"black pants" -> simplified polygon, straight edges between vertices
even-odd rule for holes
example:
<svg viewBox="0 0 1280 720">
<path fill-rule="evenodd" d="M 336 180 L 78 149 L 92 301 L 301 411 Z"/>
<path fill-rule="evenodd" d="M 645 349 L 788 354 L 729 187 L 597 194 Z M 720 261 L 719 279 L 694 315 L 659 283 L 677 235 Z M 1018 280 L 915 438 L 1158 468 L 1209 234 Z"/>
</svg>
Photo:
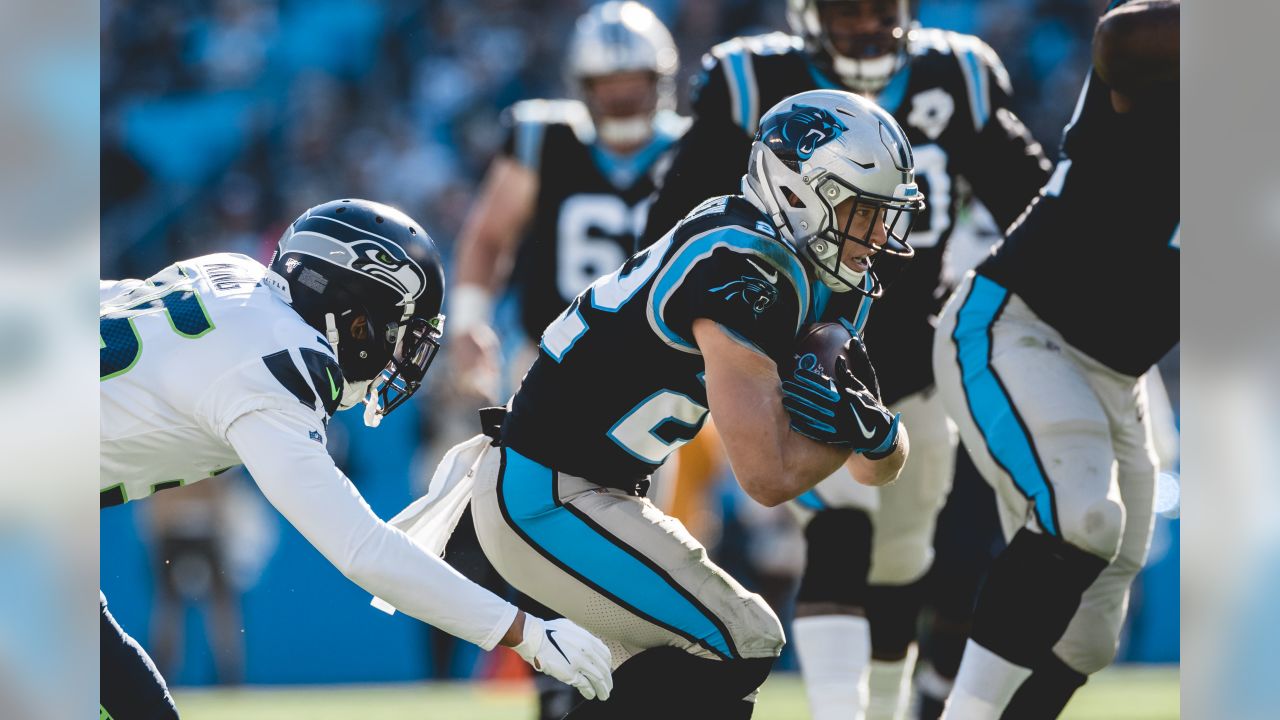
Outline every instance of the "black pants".
<svg viewBox="0 0 1280 720">
<path fill-rule="evenodd" d="M 179 716 L 164 681 L 151 659 L 138 643 L 123 630 L 108 611 L 105 596 L 100 594 L 100 702 L 103 720 L 109 717 L 115 720 L 176 720 Z"/>
</svg>

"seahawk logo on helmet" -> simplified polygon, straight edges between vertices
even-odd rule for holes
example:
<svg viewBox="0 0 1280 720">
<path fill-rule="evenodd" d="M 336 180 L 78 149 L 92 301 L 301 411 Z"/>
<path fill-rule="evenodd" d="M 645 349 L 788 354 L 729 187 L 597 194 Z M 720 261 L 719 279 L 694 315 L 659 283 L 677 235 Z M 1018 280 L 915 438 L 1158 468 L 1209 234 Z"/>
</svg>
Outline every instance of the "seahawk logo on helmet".
<svg viewBox="0 0 1280 720">
<path fill-rule="evenodd" d="M 421 295 L 426 285 L 426 278 L 420 267 L 411 261 L 400 246 L 384 238 L 379 238 L 378 242 L 372 241 L 355 243 L 350 247 L 356 257 L 352 260 L 351 267 L 391 286 L 406 296 L 415 299 Z"/>
<path fill-rule="evenodd" d="M 849 128 L 826 109 L 800 104 L 793 104 L 790 111 L 769 115 L 767 125 L 762 124 L 759 135 L 761 139 L 778 158 L 794 167 L 798 167 L 798 162 L 808 160 L 817 148 L 837 138 Z"/>
</svg>

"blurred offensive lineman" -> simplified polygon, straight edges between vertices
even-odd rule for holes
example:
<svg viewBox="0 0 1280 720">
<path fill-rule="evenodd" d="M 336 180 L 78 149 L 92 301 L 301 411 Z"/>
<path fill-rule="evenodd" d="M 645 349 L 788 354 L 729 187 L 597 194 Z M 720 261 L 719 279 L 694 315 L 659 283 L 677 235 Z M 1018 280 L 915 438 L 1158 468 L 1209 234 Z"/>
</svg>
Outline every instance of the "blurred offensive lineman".
<svg viewBox="0 0 1280 720">
<path fill-rule="evenodd" d="M 535 667 L 575 686 L 587 697 L 607 697 L 611 686 L 609 651 L 598 639 L 566 620 L 544 621 L 526 614 L 464 578 L 376 516 L 325 450 L 327 422 L 335 411 L 365 403 L 365 422 L 373 426 L 415 393 L 438 347 L 443 318 L 438 313 L 445 284 L 436 246 L 414 221 L 394 208 L 362 200 L 340 200 L 309 209 L 284 232 L 269 269 L 241 254 L 221 253 L 175 263 L 146 280 L 103 281 L 100 313 L 101 435 L 101 506 L 115 505 L 201 480 L 243 462 L 269 501 L 348 578 L 409 614 L 489 650 L 498 643 L 512 647 Z M 145 652 L 113 619 L 101 598 L 101 716 L 122 720 L 178 717 L 165 684 Z"/>
<path fill-rule="evenodd" d="M 674 80 L 678 55 L 669 31 L 649 9 L 633 0 L 596 5 L 578 20 L 567 51 L 566 82 L 583 100 L 528 100 L 515 104 L 506 115 L 511 127 L 501 155 L 493 161 L 459 241 L 457 283 L 449 298 L 451 330 L 459 335 L 451 347 L 451 360 L 465 384 L 494 401 L 500 351 L 492 326 L 492 298 L 510 271 L 517 287 L 522 328 L 530 342 L 536 342 L 545 327 L 589 284 L 618 266 L 635 251 L 649 205 L 674 144 L 688 124 L 674 113 Z M 518 360 L 517 378 L 532 361 L 532 348 Z"/>
<path fill-rule="evenodd" d="M 1151 537 L 1156 469 L 1144 375 L 1178 340 L 1179 205 L 1178 126 L 1179 3 L 1175 0 L 1137 1 L 1114 7 L 1099 21 L 1094 38 L 1094 65 L 1063 138 L 1061 159 L 1050 182 L 1001 247 L 962 282 L 943 312 L 934 346 L 934 363 L 942 398 L 976 464 L 995 491 L 1008 546 L 993 564 L 978 601 L 971 634 L 944 717 L 960 720 L 1056 718 L 1077 688 L 1113 660 L 1133 578 L 1144 563 Z M 1116 172 L 1117 162 L 1142 170 L 1142 206 L 1132 203 L 1132 177 Z M 1105 248 L 1105 258 L 1084 268 L 1079 260 L 1086 247 Z"/>
<path fill-rule="evenodd" d="M 656 242 L 592 284 L 544 330 L 537 359 L 507 408 L 487 413 L 486 432 L 495 439 L 476 463 L 473 515 L 480 543 L 500 574 L 524 593 L 603 636 L 619 662 L 612 701 L 579 705 L 570 718 L 749 718 L 756 694 L 785 642 L 778 619 L 766 604 L 715 565 L 684 527 L 645 499 L 650 475 L 714 413 L 737 479 L 751 497 L 769 506 L 794 498 L 849 460 L 859 481 L 879 485 L 895 479 L 907 454 L 907 433 L 847 368 L 830 377 L 800 369 L 783 381 L 800 399 L 781 390 L 778 364 L 789 367 L 798 330 L 814 317 L 811 295 L 814 282 L 860 286 L 869 274 L 869 257 L 878 252 L 909 252 L 904 236 L 923 201 L 913 180 L 910 147 L 895 120 L 868 101 L 839 91 L 816 91 L 789 98 L 766 115 L 739 195 L 710 198 Z"/>
<path fill-rule="evenodd" d="M 916 655 L 914 642 L 923 578 L 932 563 L 935 521 L 952 482 L 956 437 L 935 394 L 930 355 L 944 249 L 955 220 L 957 176 L 963 176 L 1002 229 L 1013 221 L 1048 177 L 1050 162 L 1009 107 L 1011 88 L 1007 72 L 992 49 L 976 37 L 912 26 L 907 0 L 789 0 L 787 16 L 794 32 L 733 39 L 710 50 L 693 100 L 694 122 L 682 141 L 649 218 L 646 236 L 662 230 L 709 193 L 727 192 L 736 182 L 761 111 L 788 94 L 812 88 L 843 88 L 870 97 L 898 119 L 914 149 L 916 178 L 930 202 L 911 235 L 916 255 L 868 318 L 851 295 L 832 299 L 846 317 L 861 316 L 886 405 L 902 413 L 911 429 L 914 451 L 900 483 L 878 490 L 858 487 L 842 472 L 793 505 L 806 522 L 807 558 L 792 629 L 815 720 L 856 718 L 865 706 L 871 718 L 902 718 Z M 880 283 L 861 292 L 879 296 Z M 819 303 L 824 296 L 817 286 L 811 296 Z"/>
</svg>

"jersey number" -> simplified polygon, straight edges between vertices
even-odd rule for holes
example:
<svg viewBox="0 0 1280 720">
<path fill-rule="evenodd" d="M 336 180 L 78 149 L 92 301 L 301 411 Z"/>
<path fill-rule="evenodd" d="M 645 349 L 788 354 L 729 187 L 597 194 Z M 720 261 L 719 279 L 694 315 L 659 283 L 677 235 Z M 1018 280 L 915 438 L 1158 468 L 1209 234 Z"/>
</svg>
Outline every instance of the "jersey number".
<svg viewBox="0 0 1280 720">
<path fill-rule="evenodd" d="M 647 215 L 648 202 L 642 202 L 631 208 L 614 194 L 579 194 L 567 198 L 561 206 L 557 231 L 557 288 L 562 298 L 573 298 L 605 272 L 622 264 L 643 228 Z"/>
<path fill-rule="evenodd" d="M 913 247 L 924 248 L 936 246 L 943 235 L 950 227 L 951 178 L 947 170 L 947 155 L 937 144 L 927 144 L 913 148 L 915 164 L 914 172 L 926 199 L 927 206 L 918 221 L 918 226 L 912 228 L 909 241 Z"/>
<path fill-rule="evenodd" d="M 688 442 L 701 426 L 708 409 L 680 393 L 664 390 L 651 396 L 631 410 L 608 431 L 608 437 L 633 456 L 652 464 L 658 464 L 675 449 Z M 673 239 L 673 233 L 669 232 L 659 240 L 612 273 L 598 279 L 545 329 L 540 346 L 555 362 L 562 362 L 568 352 L 589 329 L 580 309 L 582 305 L 589 302 L 592 308 L 612 313 L 618 311 L 660 268 Z"/>
<path fill-rule="evenodd" d="M 142 348 L 141 337 L 134 323 L 136 318 L 145 314 L 163 313 L 174 331 L 180 336 L 191 339 L 199 338 L 213 330 L 214 326 L 198 294 L 192 286 L 192 281 L 180 267 L 174 266 L 163 271 L 133 290 L 110 301 L 100 314 L 100 382 L 122 375 L 134 367 L 139 360 Z"/>
</svg>

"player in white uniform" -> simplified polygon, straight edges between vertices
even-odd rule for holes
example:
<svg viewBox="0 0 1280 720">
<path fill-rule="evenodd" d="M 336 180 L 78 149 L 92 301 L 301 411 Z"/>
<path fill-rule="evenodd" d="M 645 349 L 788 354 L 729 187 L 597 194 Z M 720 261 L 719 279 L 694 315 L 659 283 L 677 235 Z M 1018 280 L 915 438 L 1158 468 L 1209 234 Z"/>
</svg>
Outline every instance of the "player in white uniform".
<svg viewBox="0 0 1280 720">
<path fill-rule="evenodd" d="M 101 505 L 107 507 L 200 480 L 243 462 L 269 501 L 348 578 L 404 612 L 489 650 L 499 643 L 512 647 L 536 668 L 578 688 L 588 698 L 609 696 L 611 656 L 602 642 L 567 620 L 543 621 L 521 611 L 468 580 L 375 515 L 325 450 L 327 423 L 333 412 L 364 403 L 366 424 L 375 425 L 416 391 L 439 346 L 444 317 L 438 315 L 445 282 L 435 245 L 411 218 L 391 207 L 360 200 L 340 200 L 309 209 L 285 231 L 269 269 L 243 255 L 222 253 L 174 263 L 149 279 L 103 282 L 100 315 L 101 432 Z M 178 717 L 166 687 L 146 653 L 113 620 L 102 597 L 100 716 L 118 719 Z"/>
</svg>

